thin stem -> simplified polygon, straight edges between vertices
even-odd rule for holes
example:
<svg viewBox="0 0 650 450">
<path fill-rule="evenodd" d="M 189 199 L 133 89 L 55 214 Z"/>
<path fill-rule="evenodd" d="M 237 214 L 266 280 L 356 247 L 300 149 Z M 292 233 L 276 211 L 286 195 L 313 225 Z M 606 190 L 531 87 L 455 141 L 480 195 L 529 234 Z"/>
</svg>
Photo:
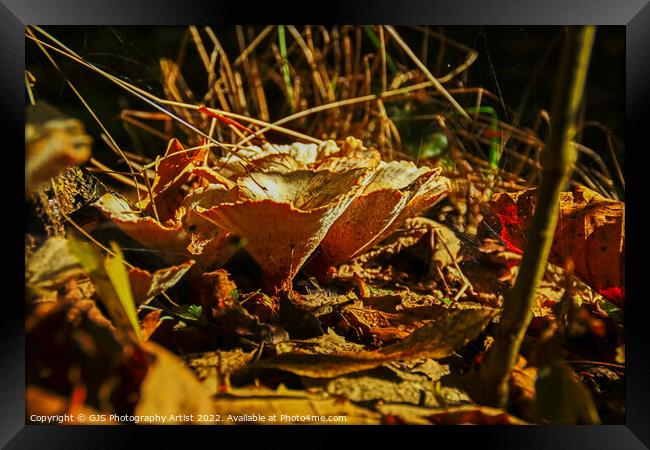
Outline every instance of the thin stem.
<svg viewBox="0 0 650 450">
<path fill-rule="evenodd" d="M 542 178 L 538 193 L 535 211 L 528 229 L 524 253 L 515 286 L 505 301 L 494 343 L 489 350 L 481 370 L 481 397 L 485 404 L 505 408 L 508 398 L 510 376 L 517 360 L 522 340 L 531 319 L 536 290 L 544 273 L 558 219 L 560 194 L 569 179 L 577 158 L 575 146 L 571 144 L 576 128 L 576 120 L 583 93 L 595 30 L 593 25 L 581 28 L 568 27 L 557 77 L 555 95 L 553 99 L 551 133 L 542 157 Z"/>
</svg>

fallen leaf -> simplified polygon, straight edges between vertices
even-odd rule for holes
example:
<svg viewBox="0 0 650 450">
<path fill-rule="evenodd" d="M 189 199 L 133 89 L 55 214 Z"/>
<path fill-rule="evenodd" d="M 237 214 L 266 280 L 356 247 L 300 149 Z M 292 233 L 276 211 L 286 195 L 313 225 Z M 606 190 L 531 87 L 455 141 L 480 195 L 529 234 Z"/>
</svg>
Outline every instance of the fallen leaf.
<svg viewBox="0 0 650 450">
<path fill-rule="evenodd" d="M 62 284 L 67 280 L 83 272 L 78 260 L 74 254 L 70 252 L 66 239 L 58 236 L 54 236 L 47 239 L 43 245 L 31 256 L 27 262 L 26 273 L 26 280 L 28 284 L 38 287 L 50 287 Z"/>
<path fill-rule="evenodd" d="M 116 243 L 112 243 L 112 250 L 115 256 L 111 255 L 103 257 L 93 245 L 70 234 L 68 238 L 68 245 L 92 280 L 102 301 L 108 310 L 114 325 L 123 330 L 132 330 L 139 338 L 140 329 L 137 317 L 136 308 L 131 289 L 128 274 L 121 251 Z"/>
<path fill-rule="evenodd" d="M 504 410 L 478 405 L 465 405 L 442 408 L 427 408 L 395 404 L 378 405 L 377 408 L 382 414 L 396 416 L 402 419 L 405 424 L 427 424 L 450 425 L 472 424 L 481 425 L 526 425 L 528 423 L 509 414 Z"/>
<path fill-rule="evenodd" d="M 25 136 L 25 190 L 29 193 L 35 192 L 66 167 L 83 163 L 90 158 L 93 139 L 85 131 L 83 123 L 77 119 L 60 117 L 60 113 L 50 106 L 39 100 L 38 106 L 28 106 L 26 113 Z"/>
<path fill-rule="evenodd" d="M 497 310 L 486 308 L 449 311 L 448 315 L 428 324 L 417 330 L 400 342 L 376 351 L 366 351 L 353 353 L 321 354 L 292 352 L 280 354 L 252 365 L 251 368 L 270 368 L 283 370 L 304 376 L 316 378 L 326 378 L 374 368 L 391 361 L 420 359 L 425 358 L 439 359 L 449 355 L 479 334 L 496 314 Z"/>
<path fill-rule="evenodd" d="M 179 265 L 158 270 L 152 273 L 143 269 L 135 268 L 128 268 L 128 274 L 129 280 L 133 295 L 133 299 L 138 306 L 145 303 L 157 295 L 173 287 L 187 272 L 195 263 L 191 260 Z"/>
<path fill-rule="evenodd" d="M 142 320 L 140 325 L 142 338 L 143 341 L 147 341 L 155 331 L 160 323 L 161 310 L 153 310 L 146 314 Z"/>
<path fill-rule="evenodd" d="M 621 202 L 606 199 L 595 192 L 581 186 L 575 186 L 572 191 L 562 193 L 560 200 L 560 213 L 551 252 L 548 261 L 564 268 L 568 259 L 572 261 L 575 275 L 610 300 L 622 305 L 624 300 L 624 247 L 625 243 L 624 228 L 625 205 Z M 524 245 L 527 225 L 534 212 L 536 189 L 495 195 L 491 202 L 491 209 L 500 221 L 502 239 L 511 250 L 520 252 Z"/>
<path fill-rule="evenodd" d="M 406 403 L 430 407 L 440 406 L 434 382 L 438 381 L 443 376 L 449 374 L 448 366 L 443 366 L 432 360 L 409 361 L 414 364 L 395 362 L 370 370 L 331 379 L 323 379 L 303 378 L 303 382 L 308 390 L 313 391 L 317 388 L 332 396 L 341 397 L 357 402 L 371 402 Z"/>
<path fill-rule="evenodd" d="M 220 350 L 186 355 L 184 358 L 188 367 L 194 372 L 203 385 L 206 390 L 211 394 L 223 393 L 224 389 L 230 390 L 229 381 L 229 375 L 249 363 L 254 356 L 254 352 L 245 352 L 240 348 L 232 350 Z"/>
<path fill-rule="evenodd" d="M 187 182 L 193 169 L 202 163 L 207 151 L 205 147 L 187 152 L 177 139 L 170 139 L 164 157 L 160 159 L 156 167 L 152 190 L 153 199 L 148 196 L 144 200 L 142 207 L 147 213 L 152 215 L 155 207 L 159 220 L 163 222 L 174 217 L 174 212 L 178 204 L 177 200 L 181 195 L 179 191 L 180 186 Z"/>
<path fill-rule="evenodd" d="M 134 411 L 134 415 L 149 416 L 166 416 L 168 421 L 158 423 L 172 424 L 187 423 L 183 418 L 168 419 L 173 416 L 194 415 L 194 422 L 199 423 L 197 415 L 210 414 L 214 413 L 213 402 L 201 383 L 183 363 L 178 357 L 161 347 L 150 342 L 142 343 L 142 347 L 152 361 L 149 365 L 147 373 L 140 387 L 139 398 Z"/>
<path fill-rule="evenodd" d="M 301 391 L 291 391 L 281 386 L 276 392 L 265 389 L 232 390 L 227 394 L 219 396 L 214 402 L 215 413 L 220 415 L 223 424 L 317 424 L 321 425 L 336 424 L 380 424 L 380 414 L 356 405 L 354 403 L 337 398 L 326 397 Z M 271 416 L 276 419 L 270 421 Z"/>
</svg>

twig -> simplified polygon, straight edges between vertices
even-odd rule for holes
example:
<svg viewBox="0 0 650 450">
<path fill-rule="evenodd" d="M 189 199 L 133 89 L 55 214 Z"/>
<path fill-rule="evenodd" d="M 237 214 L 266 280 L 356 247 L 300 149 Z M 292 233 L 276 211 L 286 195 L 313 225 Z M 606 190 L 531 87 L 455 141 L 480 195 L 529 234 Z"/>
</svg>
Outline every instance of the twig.
<svg viewBox="0 0 650 450">
<path fill-rule="evenodd" d="M 551 134 L 543 155 L 542 174 L 535 211 L 530 225 L 519 272 L 514 288 L 506 299 L 494 343 L 489 349 L 481 369 L 481 400 L 486 404 L 504 408 L 507 403 L 509 391 L 509 379 L 518 357 L 520 347 L 526 330 L 531 320 L 536 289 L 544 273 L 558 219 L 560 194 L 574 167 L 577 157 L 575 146 L 570 141 L 575 133 L 575 123 L 583 93 L 595 30 L 594 26 L 587 26 L 579 29 L 568 27 L 556 82 L 556 89 L 553 101 Z"/>
</svg>

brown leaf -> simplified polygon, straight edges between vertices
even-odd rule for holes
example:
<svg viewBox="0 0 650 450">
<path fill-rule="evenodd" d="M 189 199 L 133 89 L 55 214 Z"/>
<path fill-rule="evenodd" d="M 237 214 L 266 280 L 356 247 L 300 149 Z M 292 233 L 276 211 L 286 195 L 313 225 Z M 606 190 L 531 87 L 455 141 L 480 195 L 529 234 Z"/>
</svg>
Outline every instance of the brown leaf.
<svg viewBox="0 0 650 450">
<path fill-rule="evenodd" d="M 128 274 L 134 300 L 137 306 L 146 302 L 162 292 L 167 290 L 176 284 L 195 263 L 191 260 L 179 265 L 158 270 L 153 273 L 139 268 L 128 268 Z"/>
<path fill-rule="evenodd" d="M 253 367 L 278 369 L 309 377 L 324 378 L 370 369 L 391 361 L 427 358 L 439 359 L 447 356 L 478 335 L 496 314 L 497 310 L 486 308 L 449 311 L 448 315 L 419 329 L 400 342 L 377 351 L 332 354 L 284 353 L 257 363 Z"/>
<path fill-rule="evenodd" d="M 560 214 L 550 255 L 548 261 L 561 267 L 566 267 L 568 259 L 572 261 L 574 273 L 586 283 L 610 300 L 622 302 L 624 298 L 624 247 L 625 243 L 624 228 L 624 203 L 606 199 L 595 192 L 581 186 L 575 186 L 572 191 L 562 193 L 560 200 Z M 491 202 L 492 211 L 498 218 L 485 218 L 491 226 L 502 225 L 502 239 L 514 248 L 523 249 L 526 236 L 525 232 L 528 222 L 534 213 L 536 189 L 495 195 Z"/>
<path fill-rule="evenodd" d="M 27 111 L 27 122 L 25 126 L 25 188 L 27 193 L 33 193 L 68 166 L 81 164 L 90 158 L 91 154 L 92 137 L 86 134 L 83 123 L 76 119 L 56 117 L 57 112 L 50 107 L 39 102 L 39 107 L 29 107 Z M 39 114 L 43 115 L 43 110 L 46 110 L 45 114 L 51 114 L 52 118 L 41 123 L 31 120 L 34 115 Z M 45 108 L 54 110 L 49 112 Z"/>
<path fill-rule="evenodd" d="M 141 336 L 143 341 L 147 341 L 155 331 L 160 323 L 160 318 L 161 310 L 154 310 L 147 313 L 141 322 Z"/>
<path fill-rule="evenodd" d="M 167 149 L 157 168 L 152 188 L 153 199 L 159 219 L 163 222 L 172 218 L 177 205 L 177 199 L 180 193 L 179 190 L 180 186 L 187 182 L 191 174 L 192 170 L 200 164 L 206 155 L 207 149 L 203 148 L 187 152 L 177 139 L 170 139 Z M 150 214 L 153 214 L 153 208 L 152 199 L 147 197 L 145 201 L 144 210 Z"/>
<path fill-rule="evenodd" d="M 197 378 L 193 375 L 191 371 L 183 366 L 182 360 L 163 348 L 150 342 L 141 344 L 143 348 L 154 361 L 150 364 L 146 375 L 140 387 L 139 400 L 135 408 L 134 414 L 145 416 L 163 416 L 194 415 L 194 420 L 198 421 L 197 414 L 210 414 L 214 412 L 212 400 Z M 176 420 L 172 419 L 163 423 L 188 423 L 179 418 Z"/>
<path fill-rule="evenodd" d="M 435 382 L 449 373 L 449 368 L 430 359 L 407 362 L 393 362 L 371 370 L 330 379 L 322 379 L 302 378 L 303 382 L 308 390 L 312 391 L 316 388 L 332 396 L 341 397 L 357 402 L 371 402 L 378 401 L 392 403 L 406 403 L 431 407 L 440 406 Z"/>
<path fill-rule="evenodd" d="M 432 409 L 412 406 L 408 405 L 387 404 L 385 405 L 380 405 L 376 408 L 385 415 L 389 415 L 399 417 L 405 424 L 422 424 L 457 425 L 466 424 L 489 425 L 525 425 L 528 423 L 509 414 L 504 410 L 478 405 L 466 405 Z"/>
<path fill-rule="evenodd" d="M 58 285 L 83 272 L 78 260 L 69 250 L 66 239 L 62 237 L 51 237 L 27 260 L 26 275 L 26 279 L 27 283 L 33 286 L 44 287 L 50 287 Z"/>
<path fill-rule="evenodd" d="M 245 352 L 241 349 L 225 351 L 221 350 L 187 355 L 185 358 L 187 365 L 196 375 L 203 384 L 204 388 L 211 394 L 222 393 L 224 389 L 230 390 L 228 380 L 230 374 L 246 365 L 254 357 L 254 352 Z"/>
<path fill-rule="evenodd" d="M 222 424 L 243 424 L 247 423 L 266 424 L 317 424 L 321 425 L 334 424 L 380 424 L 380 414 L 358 406 L 351 402 L 335 398 L 326 397 L 301 391 L 291 391 L 281 386 L 277 391 L 262 389 L 233 390 L 226 395 L 219 396 L 214 403 L 215 413 L 220 415 L 222 419 Z M 344 416 L 343 420 L 330 422 L 325 419 L 333 416 Z M 275 415 L 275 421 L 268 420 Z"/>
</svg>

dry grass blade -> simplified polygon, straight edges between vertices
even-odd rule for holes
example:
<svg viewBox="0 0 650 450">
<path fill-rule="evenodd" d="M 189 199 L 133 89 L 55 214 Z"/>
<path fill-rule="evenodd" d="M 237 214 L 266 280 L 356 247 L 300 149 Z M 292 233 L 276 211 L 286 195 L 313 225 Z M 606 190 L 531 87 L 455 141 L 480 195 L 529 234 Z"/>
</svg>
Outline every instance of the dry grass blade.
<svg viewBox="0 0 650 450">
<path fill-rule="evenodd" d="M 413 52 L 410 48 L 403 40 L 392 26 L 386 25 L 384 27 L 391 35 L 418 67 L 422 70 L 432 83 L 435 88 L 447 99 L 462 116 L 468 120 L 471 120 L 468 114 L 446 90 L 442 85 L 431 73 L 428 69 Z"/>
</svg>

